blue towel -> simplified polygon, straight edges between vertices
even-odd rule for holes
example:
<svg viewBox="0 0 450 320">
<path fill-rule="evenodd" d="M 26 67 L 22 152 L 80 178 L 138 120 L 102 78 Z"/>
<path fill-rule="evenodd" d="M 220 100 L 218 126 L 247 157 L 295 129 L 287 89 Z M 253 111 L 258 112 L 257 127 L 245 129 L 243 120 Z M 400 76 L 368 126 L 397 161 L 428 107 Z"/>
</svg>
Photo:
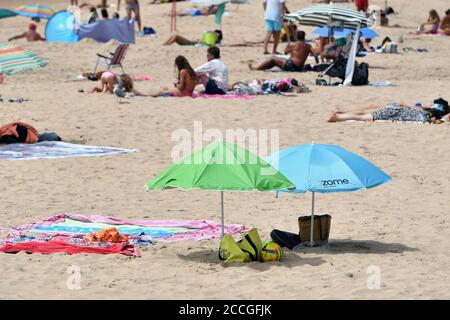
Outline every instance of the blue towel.
<svg viewBox="0 0 450 320">
<path fill-rule="evenodd" d="M 81 25 L 78 34 L 80 39 L 87 38 L 91 38 L 99 42 L 105 43 L 113 39 L 114 39 L 122 43 L 135 43 L 135 20 L 133 19 L 129 20 L 126 18 L 120 20 L 116 19 L 100 20 L 96 22 L 91 24 Z"/>
</svg>

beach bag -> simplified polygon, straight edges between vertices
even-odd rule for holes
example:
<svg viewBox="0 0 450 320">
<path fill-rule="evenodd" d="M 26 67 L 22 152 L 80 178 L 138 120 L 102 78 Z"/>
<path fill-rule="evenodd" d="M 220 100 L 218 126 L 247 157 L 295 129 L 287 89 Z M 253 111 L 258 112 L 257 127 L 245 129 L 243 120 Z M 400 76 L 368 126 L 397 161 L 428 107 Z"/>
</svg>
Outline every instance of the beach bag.
<svg viewBox="0 0 450 320">
<path fill-rule="evenodd" d="M 201 43 L 206 45 L 209 46 L 214 46 L 217 44 L 218 38 L 217 34 L 214 32 L 207 32 L 203 34 L 202 35 Z"/>
<path fill-rule="evenodd" d="M 0 144 L 25 143 L 35 143 L 39 141 L 37 129 L 28 124 L 20 122 L 13 122 L 15 123 L 10 123 L 0 127 Z"/>
<path fill-rule="evenodd" d="M 288 249 L 292 250 L 297 246 L 301 244 L 301 240 L 299 235 L 294 233 L 274 229 L 270 234 L 271 239 L 276 243 L 282 247 L 288 248 Z"/>
<path fill-rule="evenodd" d="M 369 79 L 369 65 L 364 62 L 360 64 L 356 63 L 353 76 L 352 79 L 352 85 L 358 86 L 363 85 L 367 85 L 369 82 L 368 77 Z"/>
<path fill-rule="evenodd" d="M 229 235 L 225 235 L 222 239 L 220 245 L 219 254 L 219 258 L 226 261 L 227 263 L 232 262 L 241 262 L 260 261 L 261 252 L 262 246 L 262 242 L 260 237 L 256 228 L 254 228 L 247 233 L 241 241 L 235 242 L 233 238 Z"/>
<path fill-rule="evenodd" d="M 319 245 L 323 243 L 327 243 L 329 238 L 330 229 L 331 223 L 331 216 L 326 214 L 327 215 L 314 215 L 314 227 L 313 225 L 314 232 L 313 239 L 316 245 Z M 299 235 L 302 243 L 310 241 L 311 221 L 311 216 L 302 216 L 298 218 L 299 226 Z"/>
</svg>

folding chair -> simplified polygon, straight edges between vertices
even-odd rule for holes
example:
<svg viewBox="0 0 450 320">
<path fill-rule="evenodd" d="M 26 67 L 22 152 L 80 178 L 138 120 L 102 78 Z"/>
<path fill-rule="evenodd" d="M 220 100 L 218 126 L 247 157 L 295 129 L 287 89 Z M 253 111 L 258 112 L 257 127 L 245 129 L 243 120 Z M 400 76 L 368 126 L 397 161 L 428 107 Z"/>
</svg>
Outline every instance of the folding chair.
<svg viewBox="0 0 450 320">
<path fill-rule="evenodd" d="M 120 44 L 116 49 L 114 53 L 110 52 L 110 56 L 109 57 L 105 55 L 99 54 L 97 54 L 98 58 L 97 57 L 97 62 L 93 73 L 95 74 L 98 66 L 99 64 L 108 66 L 107 67 L 107 71 L 108 70 L 112 67 L 119 67 L 121 68 L 123 73 L 125 73 L 122 64 L 125 57 L 126 52 L 128 48 L 129 44 Z"/>
</svg>

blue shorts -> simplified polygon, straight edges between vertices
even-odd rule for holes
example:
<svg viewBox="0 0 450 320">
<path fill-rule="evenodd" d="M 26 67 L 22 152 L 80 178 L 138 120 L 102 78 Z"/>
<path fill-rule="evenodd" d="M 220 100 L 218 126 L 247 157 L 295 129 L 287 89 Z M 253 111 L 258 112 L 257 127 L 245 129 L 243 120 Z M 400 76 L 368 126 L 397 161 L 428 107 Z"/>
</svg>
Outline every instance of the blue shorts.
<svg viewBox="0 0 450 320">
<path fill-rule="evenodd" d="M 272 20 L 265 20 L 266 30 L 268 32 L 280 32 L 282 28 L 282 24 L 280 21 Z"/>
</svg>

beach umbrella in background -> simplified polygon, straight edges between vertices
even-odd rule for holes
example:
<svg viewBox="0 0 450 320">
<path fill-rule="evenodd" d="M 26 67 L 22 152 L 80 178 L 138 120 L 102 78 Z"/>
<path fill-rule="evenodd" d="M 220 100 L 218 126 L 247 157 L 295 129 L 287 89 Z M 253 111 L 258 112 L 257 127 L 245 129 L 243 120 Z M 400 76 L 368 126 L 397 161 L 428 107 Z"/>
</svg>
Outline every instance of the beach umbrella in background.
<svg viewBox="0 0 450 320">
<path fill-rule="evenodd" d="M 311 144 L 298 145 L 281 150 L 263 158 L 277 169 L 291 181 L 295 184 L 296 188 L 289 190 L 281 190 L 285 192 L 298 193 L 312 192 L 311 223 L 311 233 L 310 246 L 314 245 L 313 239 L 314 209 L 315 193 L 347 192 L 373 188 L 390 181 L 391 177 L 374 165 L 363 158 L 336 145 L 311 143 Z"/>
<path fill-rule="evenodd" d="M 14 12 L 20 15 L 33 18 L 44 19 L 48 19 L 55 13 L 51 8 L 43 6 L 42 6 L 38 4 L 34 5 L 23 5 L 17 8 Z"/>
<path fill-rule="evenodd" d="M 18 14 L 13 11 L 6 9 L 0 9 L 0 19 L 16 16 L 18 16 L 16 15 Z"/>
<path fill-rule="evenodd" d="M 286 177 L 276 170 L 265 161 L 247 150 L 242 148 L 237 145 L 224 142 L 217 142 L 207 146 L 201 150 L 193 153 L 170 167 L 146 184 L 147 190 L 160 190 L 176 188 L 187 190 L 192 189 L 215 190 L 220 191 L 221 199 L 222 238 L 224 234 L 224 191 L 249 191 L 253 190 L 262 191 L 271 191 L 296 187 Z"/>
<path fill-rule="evenodd" d="M 310 7 L 287 14 L 284 15 L 284 19 L 291 22 L 296 22 L 302 25 L 311 26 L 316 26 L 320 27 L 324 26 L 340 28 L 356 29 L 358 27 L 367 27 L 372 24 L 371 20 L 367 18 L 362 14 L 357 11 L 340 5 L 330 4 L 326 4 L 322 5 L 318 5 Z"/>
<path fill-rule="evenodd" d="M 44 59 L 39 57 L 35 54 L 29 51 L 27 51 L 21 48 L 8 45 L 0 45 L 0 73 L 3 73 L 7 75 L 11 75 L 22 71 L 38 69 L 43 67 L 47 65 L 49 59 Z"/>
<path fill-rule="evenodd" d="M 377 32 L 370 28 L 361 28 L 360 31 L 360 36 L 365 38 L 368 39 L 372 39 L 380 35 Z M 341 29 L 336 28 L 331 32 L 333 32 L 333 36 L 336 38 L 347 37 L 350 33 L 355 32 L 355 30 L 349 29 Z M 330 34 L 330 30 L 331 29 L 326 26 L 322 26 L 324 27 L 318 27 L 313 30 L 312 34 L 318 35 L 322 37 L 326 37 Z"/>
</svg>

